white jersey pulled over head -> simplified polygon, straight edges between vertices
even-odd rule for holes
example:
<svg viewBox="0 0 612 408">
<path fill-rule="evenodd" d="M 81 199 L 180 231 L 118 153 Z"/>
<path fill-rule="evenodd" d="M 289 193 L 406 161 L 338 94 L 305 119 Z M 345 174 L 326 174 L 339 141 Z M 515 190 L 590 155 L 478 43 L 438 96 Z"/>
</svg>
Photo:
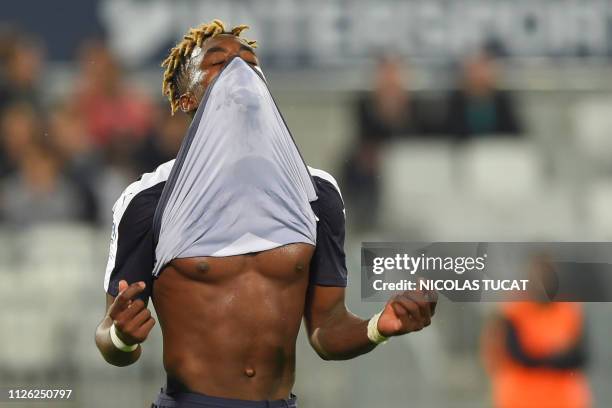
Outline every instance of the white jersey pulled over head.
<svg viewBox="0 0 612 408">
<path fill-rule="evenodd" d="M 206 256 L 223 257 L 267 250 L 293 243 L 316 244 L 316 219 L 310 204 L 317 196 L 310 174 L 261 74 L 239 57 L 235 57 L 226 66 L 207 90 L 182 145 L 160 199 L 154 219 L 155 264 L 153 274 L 157 275 L 171 259 Z"/>
</svg>

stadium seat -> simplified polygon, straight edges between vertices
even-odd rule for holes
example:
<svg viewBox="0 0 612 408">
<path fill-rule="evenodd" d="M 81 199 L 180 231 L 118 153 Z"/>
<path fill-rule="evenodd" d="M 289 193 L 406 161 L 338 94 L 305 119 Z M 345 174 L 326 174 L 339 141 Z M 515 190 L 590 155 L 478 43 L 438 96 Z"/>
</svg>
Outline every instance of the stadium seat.
<svg viewBox="0 0 612 408">
<path fill-rule="evenodd" d="M 2 325 L 3 351 L 0 355 L 0 365 L 5 369 L 18 372 L 40 372 L 55 366 L 59 363 L 54 341 L 54 335 L 58 329 L 57 322 L 50 318 L 37 307 L 29 307 L 25 302 L 21 306 L 18 314 L 9 309 L 0 311 L 0 324 Z"/>
<path fill-rule="evenodd" d="M 612 99 L 608 98 L 595 98 L 593 97 L 579 102 L 574 106 L 572 114 L 573 124 L 576 146 L 588 164 L 598 166 L 602 166 L 609 169 L 612 168 Z"/>
<path fill-rule="evenodd" d="M 463 154 L 463 177 L 465 181 L 465 193 L 476 199 L 482 199 L 485 203 L 503 205 L 507 203 L 511 205 L 519 201 L 528 201 L 532 198 L 541 194 L 543 186 L 543 175 L 541 163 L 533 146 L 528 142 L 523 141 L 503 140 L 489 136 L 486 140 L 478 140 L 465 147 Z"/>
<path fill-rule="evenodd" d="M 382 198 L 381 203 L 383 224 L 396 229 L 423 222 L 423 211 L 431 211 L 437 205 L 441 205 L 444 197 L 451 196 L 454 191 L 452 149 L 448 143 L 426 142 L 399 142 L 389 145 L 381 156 Z"/>
<path fill-rule="evenodd" d="M 583 197 L 583 210 L 588 215 L 587 228 L 590 232 L 590 236 L 585 238 L 592 240 L 608 240 L 612 239 L 612 180 L 599 180 L 591 183 L 587 188 Z"/>
</svg>

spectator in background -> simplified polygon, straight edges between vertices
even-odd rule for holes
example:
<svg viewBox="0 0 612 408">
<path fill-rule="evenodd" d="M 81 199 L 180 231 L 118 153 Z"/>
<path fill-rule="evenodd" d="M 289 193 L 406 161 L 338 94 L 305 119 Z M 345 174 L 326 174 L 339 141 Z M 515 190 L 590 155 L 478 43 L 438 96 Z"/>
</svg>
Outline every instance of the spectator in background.
<svg viewBox="0 0 612 408">
<path fill-rule="evenodd" d="M 154 116 L 153 105 L 146 96 L 127 82 L 116 58 L 104 43 L 99 41 L 89 41 L 82 45 L 79 58 L 80 70 L 75 97 L 70 100 L 83 120 L 85 131 L 91 138 L 92 148 L 99 153 L 104 167 L 96 179 L 96 192 L 99 208 L 105 210 L 99 212 L 98 220 L 102 223 L 112 222 L 110 209 L 118 196 L 138 173 L 139 167 L 136 157 L 139 148 L 150 134 Z"/>
<path fill-rule="evenodd" d="M 418 104 L 407 90 L 406 78 L 403 74 L 408 68 L 398 56 L 384 56 L 378 62 L 377 69 L 375 74 L 373 91 L 365 95 L 358 100 L 357 118 L 359 125 L 359 139 L 368 142 L 383 142 L 402 137 L 413 135 L 420 135 L 426 132 L 426 128 L 419 113 Z"/>
<path fill-rule="evenodd" d="M 74 98 L 75 105 L 84 119 L 87 132 L 91 135 L 95 146 L 105 149 L 107 155 L 107 159 L 112 160 L 113 164 L 125 167 L 131 167 L 132 157 L 137 146 L 150 131 L 152 123 L 152 106 L 148 98 L 125 83 L 121 68 L 109 49 L 102 42 L 91 42 L 84 45 L 80 57 L 80 76 L 76 98 Z"/>
<path fill-rule="evenodd" d="M 42 125 L 40 119 L 33 106 L 23 101 L 14 102 L 4 108 L 0 114 L 0 178 L 16 171 L 19 163 L 25 154 L 27 149 L 36 139 L 40 137 Z"/>
<path fill-rule="evenodd" d="M 41 100 L 39 88 L 39 80 L 43 64 L 43 50 L 39 42 L 32 37 L 14 31 L 10 31 L 3 34 L 2 66 L 0 78 L 0 109 L 2 109 L 11 103 L 18 101 L 26 102 L 33 106 L 38 110 L 41 108 Z"/>
<path fill-rule="evenodd" d="M 424 134 L 426 130 L 415 102 L 407 90 L 403 75 L 406 67 L 398 56 L 385 56 L 379 60 L 375 74 L 373 91 L 358 100 L 356 115 L 358 138 L 354 150 L 351 152 L 344 171 L 344 191 L 349 198 L 346 202 L 351 204 L 350 210 L 356 222 L 366 227 L 376 224 L 380 190 L 379 173 L 381 147 L 388 142 L 398 138 Z"/>
<path fill-rule="evenodd" d="M 158 108 L 155 117 L 155 122 L 154 131 L 149 137 L 145 138 L 137 153 L 137 161 L 140 167 L 139 172 L 151 172 L 159 165 L 176 157 L 182 142 L 190 123 L 189 118 L 185 115 L 168 115 L 166 112 L 160 113 Z"/>
<path fill-rule="evenodd" d="M 582 306 L 577 303 L 552 302 L 558 286 L 553 264 L 547 256 L 539 255 L 533 258 L 530 267 L 530 297 L 533 301 L 508 303 L 503 307 L 499 316 L 486 326 L 483 332 L 483 360 L 492 382 L 494 407 L 501 408 L 585 408 L 591 406 L 589 385 L 584 372 L 587 356 L 587 344 L 585 338 L 585 324 Z M 533 282 L 542 282 L 541 286 L 534 286 Z"/>
<path fill-rule="evenodd" d="M 83 220 L 92 223 L 99 221 L 98 200 L 96 193 L 96 185 L 103 170 L 101 159 L 92 145 L 91 137 L 87 133 L 83 121 L 76 108 L 69 104 L 59 104 L 51 110 L 49 121 L 49 130 L 50 142 L 61 160 L 65 176 L 74 184 L 78 191 L 84 207 Z"/>
<path fill-rule="evenodd" d="M 0 185 L 0 217 L 8 224 L 18 228 L 31 226 L 39 223 L 72 221 L 81 219 L 83 212 L 83 207 L 77 190 L 70 181 L 63 177 L 60 170 L 60 162 L 54 152 L 47 145 L 37 141 L 28 145 L 19 160 L 16 173 L 6 178 Z"/>
<path fill-rule="evenodd" d="M 461 89 L 451 93 L 448 99 L 448 106 L 447 131 L 461 140 L 480 135 L 497 135 L 501 134 L 518 135 L 522 132 L 522 126 L 515 110 L 514 102 L 510 94 L 498 88 L 498 67 L 493 58 L 487 52 L 482 52 L 474 56 L 470 57 L 464 62 L 463 69 Z"/>
</svg>

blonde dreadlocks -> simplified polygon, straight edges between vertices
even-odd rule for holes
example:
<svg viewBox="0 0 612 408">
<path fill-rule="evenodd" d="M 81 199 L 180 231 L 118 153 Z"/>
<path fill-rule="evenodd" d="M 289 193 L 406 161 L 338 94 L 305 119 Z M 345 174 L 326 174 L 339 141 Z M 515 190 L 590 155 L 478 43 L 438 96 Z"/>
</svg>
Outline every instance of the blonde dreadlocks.
<svg viewBox="0 0 612 408">
<path fill-rule="evenodd" d="M 162 62 L 161 66 L 165 68 L 162 84 L 162 94 L 168 97 L 171 108 L 171 113 L 174 114 L 179 107 L 179 102 L 180 94 L 185 91 L 185 81 L 186 73 L 193 50 L 197 47 L 201 47 L 204 41 L 222 34 L 230 34 L 238 38 L 243 30 L 250 28 L 246 25 L 239 25 L 227 32 L 223 22 L 217 19 L 207 23 L 203 24 L 195 28 L 191 28 L 183 38 L 170 52 L 166 59 Z M 258 45 L 255 41 L 243 39 L 245 43 L 254 48 Z"/>
</svg>

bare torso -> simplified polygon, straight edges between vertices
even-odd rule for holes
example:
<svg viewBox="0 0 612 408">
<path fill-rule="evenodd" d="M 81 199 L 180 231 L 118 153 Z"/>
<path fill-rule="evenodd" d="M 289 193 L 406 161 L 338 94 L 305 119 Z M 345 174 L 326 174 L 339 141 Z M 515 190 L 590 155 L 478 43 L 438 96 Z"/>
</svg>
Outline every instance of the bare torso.
<svg viewBox="0 0 612 408">
<path fill-rule="evenodd" d="M 164 365 L 169 376 L 178 381 L 191 391 L 219 397 L 256 400 L 269 400 L 287 398 L 293 388 L 295 363 L 295 344 L 301 321 L 308 284 L 309 264 L 315 247 L 305 244 L 292 244 L 271 250 L 252 254 L 220 258 L 209 257 L 176 259 L 166 267 L 154 285 L 153 300 L 163 334 L 164 348 Z"/>
</svg>

